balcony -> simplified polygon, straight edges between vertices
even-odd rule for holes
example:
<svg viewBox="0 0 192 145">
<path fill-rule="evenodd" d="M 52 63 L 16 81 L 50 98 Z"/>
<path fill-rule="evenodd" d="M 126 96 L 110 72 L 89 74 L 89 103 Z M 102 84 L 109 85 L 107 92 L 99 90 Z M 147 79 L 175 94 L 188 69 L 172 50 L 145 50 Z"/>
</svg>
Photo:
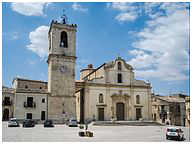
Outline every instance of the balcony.
<svg viewBox="0 0 192 145">
<path fill-rule="evenodd" d="M 32 102 L 30 103 L 24 102 L 24 104 L 23 104 L 25 108 L 36 108 L 36 102 Z"/>
<path fill-rule="evenodd" d="M 12 100 L 8 101 L 3 100 L 2 103 L 3 106 L 9 106 L 13 104 L 13 101 Z"/>
</svg>

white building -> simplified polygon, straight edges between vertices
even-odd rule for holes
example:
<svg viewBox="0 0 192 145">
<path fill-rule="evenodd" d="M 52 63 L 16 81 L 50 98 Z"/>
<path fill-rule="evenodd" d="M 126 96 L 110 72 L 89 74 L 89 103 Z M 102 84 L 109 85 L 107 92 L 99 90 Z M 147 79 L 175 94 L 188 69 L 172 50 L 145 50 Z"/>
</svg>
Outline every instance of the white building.
<svg viewBox="0 0 192 145">
<path fill-rule="evenodd" d="M 76 81 L 76 95 L 77 117 L 80 122 L 83 122 L 87 120 L 109 120 L 112 118 L 116 120 L 151 120 L 151 88 L 150 84 L 140 80 L 136 80 L 134 76 L 133 68 L 128 64 L 121 58 L 119 57 L 113 61 L 103 64 L 99 67 L 93 70 L 92 65 L 88 65 L 88 68 L 81 70 L 81 76 L 80 81 Z"/>
<path fill-rule="evenodd" d="M 20 120 L 28 119 L 32 119 L 38 121 L 47 119 L 47 114 L 48 110 L 47 106 L 48 102 L 47 83 L 42 81 L 33 80 L 18 78 L 14 78 L 12 87 L 14 91 L 14 105 L 13 103 L 14 109 L 14 117 L 15 117 Z"/>
</svg>

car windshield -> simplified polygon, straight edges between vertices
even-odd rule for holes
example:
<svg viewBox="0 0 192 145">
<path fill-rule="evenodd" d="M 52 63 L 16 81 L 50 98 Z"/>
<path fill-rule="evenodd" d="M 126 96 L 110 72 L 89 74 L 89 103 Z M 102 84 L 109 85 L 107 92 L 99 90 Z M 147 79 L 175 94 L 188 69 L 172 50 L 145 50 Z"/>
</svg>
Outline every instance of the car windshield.
<svg viewBox="0 0 192 145">
<path fill-rule="evenodd" d="M 71 122 L 76 122 L 76 119 L 71 119 Z"/>
<path fill-rule="evenodd" d="M 177 132 L 179 130 L 175 128 L 169 128 L 168 131 L 171 132 Z"/>
<path fill-rule="evenodd" d="M 13 118 L 11 119 L 10 120 L 10 121 L 15 122 L 18 120 L 14 118 Z"/>
</svg>

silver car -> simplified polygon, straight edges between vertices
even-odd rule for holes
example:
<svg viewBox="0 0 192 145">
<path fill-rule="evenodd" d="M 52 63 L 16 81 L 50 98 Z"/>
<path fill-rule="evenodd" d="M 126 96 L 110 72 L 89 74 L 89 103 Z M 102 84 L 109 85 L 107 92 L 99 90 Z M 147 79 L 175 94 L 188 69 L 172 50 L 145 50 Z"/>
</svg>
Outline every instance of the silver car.
<svg viewBox="0 0 192 145">
<path fill-rule="evenodd" d="M 77 127 L 77 120 L 74 118 L 70 118 L 68 124 L 69 127 Z"/>
<path fill-rule="evenodd" d="M 166 138 L 166 139 L 170 139 L 183 140 L 184 139 L 184 135 L 182 130 L 180 128 L 176 127 L 169 127 L 168 129 L 167 127 Z"/>
<path fill-rule="evenodd" d="M 11 118 L 8 123 L 8 127 L 19 127 L 20 126 L 18 120 L 15 118 Z"/>
</svg>

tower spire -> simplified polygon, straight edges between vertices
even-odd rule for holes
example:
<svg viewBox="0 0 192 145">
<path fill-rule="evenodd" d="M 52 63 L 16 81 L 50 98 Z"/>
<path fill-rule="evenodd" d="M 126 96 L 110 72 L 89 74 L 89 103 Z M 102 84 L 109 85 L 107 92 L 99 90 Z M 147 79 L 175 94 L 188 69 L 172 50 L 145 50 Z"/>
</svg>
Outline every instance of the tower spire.
<svg viewBox="0 0 192 145">
<path fill-rule="evenodd" d="M 65 14 L 65 10 L 63 8 L 63 14 L 61 16 L 61 20 L 62 24 L 67 24 L 67 16 Z"/>
</svg>

